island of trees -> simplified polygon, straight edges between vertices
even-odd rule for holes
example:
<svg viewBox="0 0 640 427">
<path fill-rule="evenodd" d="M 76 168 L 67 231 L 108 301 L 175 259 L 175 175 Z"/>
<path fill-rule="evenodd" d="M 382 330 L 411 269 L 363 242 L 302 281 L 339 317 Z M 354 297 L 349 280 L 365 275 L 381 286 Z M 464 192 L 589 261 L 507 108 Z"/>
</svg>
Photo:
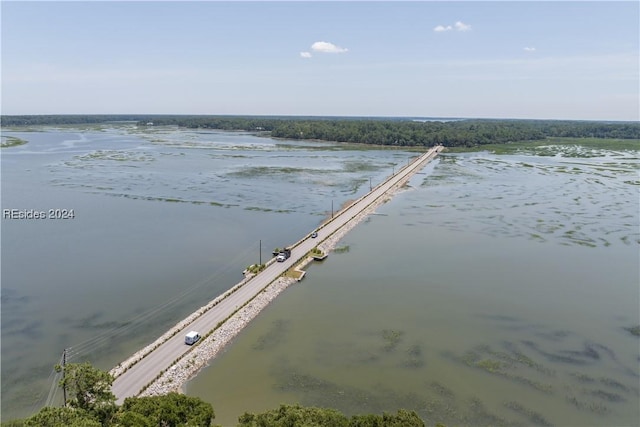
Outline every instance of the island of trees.
<svg viewBox="0 0 640 427">
<path fill-rule="evenodd" d="M 299 140 L 317 140 L 405 147 L 443 145 L 449 147 L 464 146 L 468 147 L 489 144 L 499 144 L 520 141 L 537 141 L 552 137 L 625 139 L 640 139 L 640 122 L 533 120 L 461 119 L 430 121 L 407 118 L 292 117 L 256 116 L 208 116 L 162 115 L 45 115 L 39 116 L 0 116 L 1 126 L 66 125 L 130 122 L 142 126 L 176 126 L 195 129 L 239 130 L 263 133 L 271 137 Z"/>
<path fill-rule="evenodd" d="M 59 385 L 65 389 L 68 398 L 64 405 L 59 407 L 44 407 L 37 413 L 26 419 L 3 422 L 1 427 L 180 427 L 184 426 L 209 427 L 213 425 L 215 414 L 211 405 L 198 398 L 175 393 L 159 396 L 126 398 L 121 407 L 115 404 L 116 399 L 111 390 L 113 378 L 109 373 L 96 369 L 88 363 L 65 365 L 65 374 Z M 281 405 L 278 409 L 256 414 L 246 413 L 239 417 L 237 427 L 319 427 L 323 426 L 340 427 L 425 427 L 424 423 L 414 411 L 398 410 L 396 414 L 374 414 L 356 415 L 349 417 L 336 410 L 295 405 Z"/>
</svg>

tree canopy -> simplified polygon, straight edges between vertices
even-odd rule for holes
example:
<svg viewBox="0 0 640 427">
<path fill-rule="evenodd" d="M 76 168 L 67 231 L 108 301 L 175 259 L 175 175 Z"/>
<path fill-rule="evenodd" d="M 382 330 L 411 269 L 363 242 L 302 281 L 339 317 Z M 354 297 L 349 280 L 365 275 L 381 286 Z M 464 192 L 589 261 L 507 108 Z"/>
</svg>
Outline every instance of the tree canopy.
<svg viewBox="0 0 640 427">
<path fill-rule="evenodd" d="M 109 373 L 94 368 L 90 363 L 76 364 L 65 364 L 64 371 L 64 375 L 59 385 L 67 390 L 69 395 L 68 406 L 91 412 L 103 411 L 106 408 L 112 408 L 116 399 L 111 390 L 113 378 Z M 58 371 L 63 367 L 57 366 Z"/>
<path fill-rule="evenodd" d="M 198 398 L 175 393 L 170 393 L 163 396 L 158 396 L 131 398 L 126 398 L 116 417 L 115 425 L 125 427 L 161 426 L 166 427 L 192 426 L 209 427 L 215 416 L 212 406 Z"/>
<path fill-rule="evenodd" d="M 59 427 L 63 426 L 72 427 L 102 427 L 102 423 L 95 418 L 91 413 L 84 410 L 67 407 L 44 407 L 36 414 L 26 420 L 23 425 L 26 427 Z"/>
<path fill-rule="evenodd" d="M 113 380 L 110 374 L 97 369 L 88 364 L 66 364 L 64 377 L 58 385 L 67 387 L 69 398 L 65 407 L 45 407 L 28 419 L 3 422 L 2 427 L 210 427 L 215 417 L 214 411 L 211 405 L 198 398 L 175 393 L 160 396 L 127 398 L 121 406 L 115 405 L 115 398 L 110 388 Z M 327 408 L 305 407 L 298 405 L 281 405 L 278 409 L 256 414 L 246 413 L 239 417 L 237 427 L 425 427 L 424 423 L 415 412 L 401 409 L 395 414 L 385 413 L 381 415 L 373 414 L 356 415 L 349 417 L 336 410 Z M 63 369 L 59 365 L 55 369 Z"/>
<path fill-rule="evenodd" d="M 424 423 L 415 412 L 411 412 L 400 409 L 395 415 L 386 413 L 382 415 L 371 414 L 363 415 L 355 415 L 349 418 L 337 410 L 331 409 L 311 407 L 305 407 L 297 405 L 281 405 L 280 408 L 257 414 L 246 413 L 240 417 L 238 427 L 425 427 Z"/>
<path fill-rule="evenodd" d="M 448 146 L 472 146 L 532 140 L 541 140 L 550 137 L 640 139 L 640 122 L 575 121 L 555 120 L 464 119 L 443 121 L 418 121 L 407 118 L 383 118 L 244 116 L 138 115 L 51 115 L 47 116 L 0 116 L 2 126 L 14 126 L 52 124 L 82 124 L 120 122 L 127 121 L 136 123 L 140 126 L 159 125 L 168 125 L 199 129 L 238 130 L 253 132 L 262 132 L 272 137 L 299 140 L 316 140 L 372 144 L 404 147 L 441 145 Z"/>
</svg>

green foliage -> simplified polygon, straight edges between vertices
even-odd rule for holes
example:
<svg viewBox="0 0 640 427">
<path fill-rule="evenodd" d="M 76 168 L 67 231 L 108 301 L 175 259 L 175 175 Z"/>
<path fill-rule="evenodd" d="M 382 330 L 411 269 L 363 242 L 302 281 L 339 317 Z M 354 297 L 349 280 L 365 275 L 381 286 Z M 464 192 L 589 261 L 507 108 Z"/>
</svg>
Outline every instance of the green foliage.
<svg viewBox="0 0 640 427">
<path fill-rule="evenodd" d="M 238 427 L 294 427 L 298 426 L 303 427 L 319 427 L 323 426 L 332 427 L 348 427 L 348 420 L 343 414 L 336 410 L 311 407 L 281 405 L 280 408 L 256 415 L 247 413 L 239 417 L 239 422 Z"/>
<path fill-rule="evenodd" d="M 154 427 L 159 424 L 153 424 L 151 420 L 147 417 L 141 414 L 135 412 L 125 411 L 123 412 L 121 411 L 116 414 L 113 424 L 114 426 L 123 427 Z"/>
<path fill-rule="evenodd" d="M 81 364 L 67 364 L 65 367 L 65 374 L 59 385 L 66 388 L 68 396 L 68 406 L 86 411 L 95 415 L 102 421 L 108 419 L 116 409 L 115 402 L 116 398 L 111 391 L 111 386 L 114 378 L 108 373 L 95 368 L 89 362 Z M 58 365 L 57 369 L 61 369 Z"/>
<path fill-rule="evenodd" d="M 163 396 L 159 396 L 132 398 L 127 398 L 116 416 L 116 421 L 115 425 L 124 427 L 155 426 L 177 427 L 182 426 L 194 426 L 209 427 L 215 416 L 212 406 L 198 398 L 175 393 L 170 393 Z"/>
<path fill-rule="evenodd" d="M 398 345 L 402 339 L 404 333 L 403 331 L 387 330 L 382 330 L 382 337 L 385 343 L 383 347 L 385 351 L 393 351 Z"/>
<path fill-rule="evenodd" d="M 310 254 L 312 257 L 321 258 L 325 255 L 322 250 L 321 250 L 317 247 L 313 247 L 315 248 L 311 249 Z"/>
<path fill-rule="evenodd" d="M 424 427 L 424 423 L 415 412 L 411 412 L 400 409 L 396 415 L 385 413 L 381 415 L 370 414 L 366 415 L 356 415 L 349 418 L 340 412 L 333 409 L 327 409 L 323 408 L 281 405 L 280 408 L 259 414 L 246 413 L 240 417 L 238 427 Z"/>
<path fill-rule="evenodd" d="M 447 121 L 418 122 L 408 119 L 293 117 L 152 115 L 50 115 L 46 116 L 0 116 L 2 126 L 24 126 L 48 124 L 90 124 L 123 121 L 137 122 L 140 127 L 151 121 L 156 125 L 169 125 L 203 129 L 238 130 L 261 132 L 269 132 L 271 137 L 301 140 L 319 140 L 394 146 L 399 147 L 423 147 L 441 144 L 448 147 L 470 147 L 489 144 L 502 144 L 518 141 L 539 141 L 551 137 L 574 138 L 603 138 L 640 139 L 640 122 L 606 122 L 541 120 L 471 119 Z"/>
<path fill-rule="evenodd" d="M 342 246 L 340 246 L 333 249 L 333 252 L 338 254 L 341 253 L 346 253 L 350 251 L 350 246 L 346 245 Z"/>
<path fill-rule="evenodd" d="M 633 335 L 636 336 L 640 336 L 640 325 L 636 326 L 633 326 L 625 328 L 625 329 Z"/>
<path fill-rule="evenodd" d="M 246 268 L 246 271 L 253 274 L 257 274 L 258 273 L 266 268 L 266 264 L 252 264 Z"/>
<path fill-rule="evenodd" d="M 66 407 L 44 407 L 36 414 L 31 417 L 26 419 L 23 425 L 26 427 L 101 427 L 102 425 L 94 416 L 85 410 Z"/>
<path fill-rule="evenodd" d="M 71 396 L 70 405 L 66 407 L 44 407 L 36 414 L 26 419 L 3 422 L 1 427 L 185 427 L 189 426 L 210 427 L 215 415 L 212 406 L 198 398 L 175 393 L 159 396 L 126 398 L 121 408 L 115 405 L 115 398 L 110 389 L 112 379 L 110 375 L 92 367 L 88 362 L 84 364 L 66 364 L 65 380 L 60 382 L 61 387 L 65 383 Z M 282 405 L 279 408 L 259 414 L 246 413 L 239 417 L 238 427 L 424 427 L 424 423 L 415 412 L 401 409 L 395 415 L 386 413 L 382 415 L 371 414 L 348 417 L 336 410 L 323 408 Z"/>
<path fill-rule="evenodd" d="M 27 141 L 20 138 L 15 137 L 11 136 L 4 136 L 1 138 L 3 138 L 1 142 L 0 143 L 0 148 L 4 148 L 16 146 L 25 144 L 28 142 Z"/>
<path fill-rule="evenodd" d="M 503 144 L 508 142 L 542 140 L 548 137 L 611 138 L 636 139 L 640 138 L 640 124 L 631 122 L 615 123 L 570 121 L 512 120 L 460 120 L 444 122 L 416 122 L 407 119 L 347 118 L 249 117 L 191 116 L 164 116 L 153 119 L 155 124 L 176 125 L 191 128 L 202 128 L 232 130 L 258 130 L 269 131 L 272 137 L 305 140 L 318 140 L 396 146 L 401 147 L 442 145 L 450 147 L 459 146 L 474 146 L 492 143 Z"/>
<path fill-rule="evenodd" d="M 5 421 L 0 423 L 0 427 L 24 427 L 26 421 L 22 419 L 15 419 L 13 420 Z"/>
<path fill-rule="evenodd" d="M 350 427 L 424 427 L 425 425 L 415 412 L 411 411 L 411 412 L 401 409 L 399 409 L 396 415 L 385 413 L 381 416 L 372 414 L 366 415 L 357 415 L 352 417 L 348 425 Z"/>
</svg>

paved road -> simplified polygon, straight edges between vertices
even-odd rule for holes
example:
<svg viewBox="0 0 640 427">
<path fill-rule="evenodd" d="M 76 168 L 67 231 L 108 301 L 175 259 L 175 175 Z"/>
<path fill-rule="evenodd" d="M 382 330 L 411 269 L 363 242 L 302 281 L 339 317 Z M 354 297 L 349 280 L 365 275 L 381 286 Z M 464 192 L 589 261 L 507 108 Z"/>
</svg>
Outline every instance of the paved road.
<svg viewBox="0 0 640 427">
<path fill-rule="evenodd" d="M 440 152 L 444 147 L 438 146 L 432 148 L 426 153 L 401 169 L 381 184 L 377 186 L 369 193 L 356 201 L 346 208 L 334 215 L 333 219 L 325 224 L 317 230 L 318 236 L 313 239 L 307 236 L 295 244 L 290 258 L 284 262 L 273 262 L 259 274 L 186 327 L 180 332 L 161 345 L 115 380 L 112 387 L 112 391 L 118 399 L 118 403 L 122 403 L 126 397 L 135 396 L 148 384 L 154 380 L 160 372 L 169 368 L 173 363 L 192 348 L 184 344 L 184 335 L 191 330 L 197 331 L 203 336 L 216 327 L 218 323 L 230 316 L 234 311 L 250 300 L 263 289 L 283 274 L 286 270 L 294 265 L 312 249 L 386 193 L 389 189 L 406 180 Z"/>
</svg>

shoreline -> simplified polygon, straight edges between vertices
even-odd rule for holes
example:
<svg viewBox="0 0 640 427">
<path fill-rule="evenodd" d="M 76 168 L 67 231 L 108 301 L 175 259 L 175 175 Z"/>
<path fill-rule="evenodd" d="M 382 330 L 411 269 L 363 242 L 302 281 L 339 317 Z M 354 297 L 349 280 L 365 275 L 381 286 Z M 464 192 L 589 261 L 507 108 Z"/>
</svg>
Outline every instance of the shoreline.
<svg viewBox="0 0 640 427">
<path fill-rule="evenodd" d="M 162 373 L 141 392 L 138 396 L 149 396 L 162 395 L 172 392 L 185 393 L 185 387 L 188 382 L 197 376 L 200 370 L 206 367 L 249 323 L 281 293 L 290 286 L 303 278 L 305 274 L 299 279 L 287 277 L 281 277 L 274 281 L 255 297 L 229 317 L 223 324 L 206 337 L 191 351 Z M 318 245 L 319 249 L 328 254 L 335 249 L 339 241 L 351 230 L 370 215 L 380 206 L 390 200 L 406 182 L 402 182 L 389 190 L 386 194 L 357 215 L 341 228 Z M 293 268 L 301 270 L 314 260 L 308 256 Z"/>
</svg>

